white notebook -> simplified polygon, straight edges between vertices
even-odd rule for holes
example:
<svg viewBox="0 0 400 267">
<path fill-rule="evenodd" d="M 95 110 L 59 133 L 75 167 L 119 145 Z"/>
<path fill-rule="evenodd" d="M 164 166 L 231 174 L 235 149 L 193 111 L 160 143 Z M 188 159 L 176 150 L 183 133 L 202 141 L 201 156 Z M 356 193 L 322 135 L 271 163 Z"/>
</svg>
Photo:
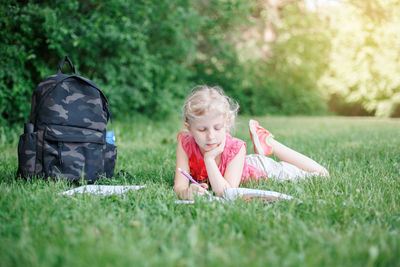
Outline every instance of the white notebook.
<svg viewBox="0 0 400 267">
<path fill-rule="evenodd" d="M 198 199 L 207 202 L 218 201 L 222 202 L 233 201 L 237 199 L 242 199 L 246 202 L 252 201 L 254 200 L 265 201 L 288 200 L 293 199 L 293 196 L 288 195 L 281 193 L 273 191 L 269 191 L 256 189 L 244 188 L 230 188 L 226 190 L 223 195 L 223 198 L 214 196 L 209 196 L 203 195 L 204 197 Z M 195 202 L 194 200 L 175 200 L 175 204 L 191 204 Z"/>
<path fill-rule="evenodd" d="M 72 195 L 76 193 L 84 194 L 96 194 L 105 196 L 109 195 L 118 194 L 123 194 L 130 190 L 138 190 L 146 186 L 147 185 L 136 186 L 138 185 L 124 185 L 120 186 L 110 185 L 85 185 L 66 191 L 62 192 L 59 194 L 66 195 Z"/>
</svg>

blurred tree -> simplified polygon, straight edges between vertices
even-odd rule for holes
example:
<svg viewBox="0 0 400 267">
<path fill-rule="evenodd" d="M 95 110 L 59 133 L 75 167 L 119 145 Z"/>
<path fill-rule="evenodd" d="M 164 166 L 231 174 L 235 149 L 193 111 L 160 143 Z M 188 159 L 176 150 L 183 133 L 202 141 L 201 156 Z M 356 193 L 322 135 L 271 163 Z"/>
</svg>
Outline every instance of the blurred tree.
<svg viewBox="0 0 400 267">
<path fill-rule="evenodd" d="M 203 27 L 201 32 L 202 48 L 196 59 L 194 80 L 209 83 L 222 85 L 225 90 L 239 100 L 242 112 L 260 115 L 265 114 L 314 114 L 326 111 L 326 106 L 318 89 L 317 82 L 327 65 L 326 58 L 329 47 L 329 41 L 324 26 L 317 15 L 305 8 L 305 1 L 274 0 L 262 1 L 246 1 L 209 1 L 201 2 L 201 13 L 207 17 L 214 18 L 209 27 Z"/>
<path fill-rule="evenodd" d="M 17 1 L 1 1 L 0 16 L 0 122 L 18 122 L 28 118 L 30 97 L 36 85 L 45 77 L 54 73 L 62 56 L 69 55 L 82 74 L 98 83 L 108 96 L 115 116 L 138 113 L 153 117 L 163 118 L 178 111 L 184 97 L 195 84 L 220 85 L 228 94 L 239 101 L 242 112 L 256 115 L 273 114 L 318 114 L 326 112 L 326 100 L 329 99 L 335 109 L 343 111 L 349 103 L 356 105 L 352 112 L 364 109 L 380 116 L 395 115 L 400 112 L 399 50 L 399 2 L 392 0 L 366 0 L 332 1 L 329 7 L 322 5 L 324 1 L 314 0 L 316 8 L 309 7 L 313 0 L 208 0 L 204 1 L 184 0 L 129 1 L 125 0 Z"/>
<path fill-rule="evenodd" d="M 347 2 L 343 2 L 335 8 L 340 8 L 340 12 L 330 12 L 330 26 L 332 30 L 332 48 L 329 60 L 329 69 L 319 81 L 320 87 L 325 89 L 326 94 L 333 99 L 343 98 L 346 103 L 360 105 L 367 111 L 379 116 L 400 116 L 400 67 L 399 63 L 400 55 L 400 32 L 399 28 L 400 18 L 400 2 L 391 0 L 354 0 Z"/>
</svg>

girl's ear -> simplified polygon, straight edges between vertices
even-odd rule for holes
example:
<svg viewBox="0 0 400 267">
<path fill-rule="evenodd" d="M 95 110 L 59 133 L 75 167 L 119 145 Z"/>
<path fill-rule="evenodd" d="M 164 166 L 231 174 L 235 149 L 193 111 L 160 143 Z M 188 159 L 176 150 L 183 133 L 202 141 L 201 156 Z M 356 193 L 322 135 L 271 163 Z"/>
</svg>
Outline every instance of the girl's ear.
<svg viewBox="0 0 400 267">
<path fill-rule="evenodd" d="M 186 128 L 190 131 L 190 126 L 188 122 L 186 121 L 185 120 L 184 124 Z"/>
</svg>

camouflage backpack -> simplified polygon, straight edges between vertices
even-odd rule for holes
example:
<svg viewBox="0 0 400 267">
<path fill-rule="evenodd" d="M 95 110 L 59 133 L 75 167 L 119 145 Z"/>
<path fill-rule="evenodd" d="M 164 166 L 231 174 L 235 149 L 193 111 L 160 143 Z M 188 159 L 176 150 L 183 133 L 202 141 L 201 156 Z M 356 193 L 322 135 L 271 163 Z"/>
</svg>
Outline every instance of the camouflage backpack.
<svg viewBox="0 0 400 267">
<path fill-rule="evenodd" d="M 99 88 L 91 81 L 78 75 L 69 57 L 64 57 L 56 74 L 48 77 L 40 83 L 33 93 L 30 118 L 30 123 L 25 124 L 24 134 L 20 136 L 18 148 L 18 175 L 23 177 L 36 176 L 65 179 L 72 181 L 78 181 L 83 178 L 90 183 L 98 179 L 101 174 L 107 177 L 113 176 L 117 154 L 117 147 L 105 141 L 106 129 L 108 118 L 112 119 L 107 100 Z M 61 72 L 66 60 L 69 64 L 75 75 L 66 75 Z"/>
</svg>

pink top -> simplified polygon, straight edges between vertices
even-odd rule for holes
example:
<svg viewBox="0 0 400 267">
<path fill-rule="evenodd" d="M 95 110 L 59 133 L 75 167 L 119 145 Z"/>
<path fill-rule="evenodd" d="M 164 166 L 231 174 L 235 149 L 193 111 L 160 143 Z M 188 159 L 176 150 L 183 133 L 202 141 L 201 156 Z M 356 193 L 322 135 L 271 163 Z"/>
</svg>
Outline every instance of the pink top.
<svg viewBox="0 0 400 267">
<path fill-rule="evenodd" d="M 208 176 L 205 165 L 204 160 L 199 147 L 195 141 L 193 135 L 192 137 L 188 131 L 182 131 L 178 133 L 177 139 L 181 138 L 181 142 L 184 150 L 188 156 L 189 162 L 190 172 L 193 178 L 200 183 L 209 183 Z M 243 145 L 246 147 L 246 143 L 239 139 L 233 137 L 228 134 L 226 136 L 225 147 L 218 167 L 222 175 L 224 176 L 227 164 L 237 155 Z M 245 160 L 242 175 L 242 182 L 246 182 L 250 179 L 257 179 L 261 177 L 266 177 L 266 173 L 258 169 L 251 165 L 248 165 Z"/>
</svg>

